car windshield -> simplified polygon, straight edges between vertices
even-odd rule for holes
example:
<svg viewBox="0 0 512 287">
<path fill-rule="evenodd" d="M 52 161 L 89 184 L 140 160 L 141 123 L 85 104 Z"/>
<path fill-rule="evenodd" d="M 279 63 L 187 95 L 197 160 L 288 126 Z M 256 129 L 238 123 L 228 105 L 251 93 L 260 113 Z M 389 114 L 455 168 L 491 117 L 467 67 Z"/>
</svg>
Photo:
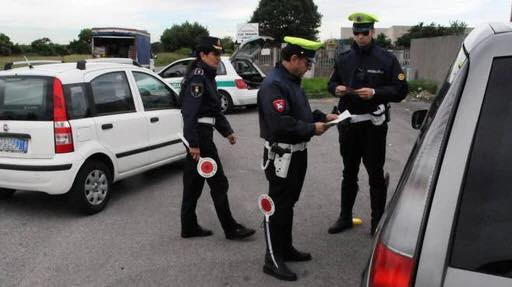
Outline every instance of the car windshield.
<svg viewBox="0 0 512 287">
<path fill-rule="evenodd" d="M 44 77 L 16 77 L 0 77 L 0 120 L 20 120 L 29 121 L 52 120 L 52 103 L 51 90 L 51 82 L 50 78 Z"/>
</svg>

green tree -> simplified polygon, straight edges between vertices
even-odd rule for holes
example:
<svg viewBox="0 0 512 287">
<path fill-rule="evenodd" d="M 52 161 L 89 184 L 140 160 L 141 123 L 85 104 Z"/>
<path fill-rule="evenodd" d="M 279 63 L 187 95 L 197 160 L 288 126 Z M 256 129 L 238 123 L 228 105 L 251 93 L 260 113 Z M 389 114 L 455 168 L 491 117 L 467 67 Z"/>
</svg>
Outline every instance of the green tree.
<svg viewBox="0 0 512 287">
<path fill-rule="evenodd" d="M 2 33 L 0 33 L 0 55 L 7 56 L 11 55 L 13 51 L 13 44 L 8 36 Z"/>
<path fill-rule="evenodd" d="M 463 22 L 459 21 L 450 22 L 450 26 L 448 27 L 433 23 L 426 25 L 422 22 L 410 28 L 408 32 L 397 39 L 395 45 L 401 47 L 410 47 L 411 39 L 421 38 L 425 38 L 441 36 L 452 35 L 457 35 L 464 34 L 467 28 L 467 24 Z"/>
<path fill-rule="evenodd" d="M 260 33 L 262 35 L 270 36 L 281 42 L 285 36 L 295 36 L 310 39 L 317 39 L 318 29 L 320 27 L 322 15 L 318 11 L 318 7 L 314 4 L 313 0 L 283 0 L 279 1 L 269 0 L 260 0 L 259 4 L 252 16 L 250 20 L 251 23 L 259 23 Z"/>
<path fill-rule="evenodd" d="M 390 39 L 383 33 L 379 33 L 375 39 L 375 43 L 379 46 L 383 48 L 388 49 L 393 47 Z"/>
<path fill-rule="evenodd" d="M 228 37 L 224 37 L 221 39 L 221 43 L 224 49 L 225 53 L 226 53 L 230 54 L 234 52 L 235 47 L 234 42 L 232 37 L 226 36 Z"/>
<path fill-rule="evenodd" d="M 198 43 L 197 41 L 200 36 L 208 36 L 209 34 L 207 28 L 203 26 L 196 22 L 192 23 L 186 22 L 180 25 L 174 25 L 170 28 L 165 30 L 162 35 L 160 41 L 162 44 L 165 51 L 175 51 L 181 48 L 187 48 L 194 49 Z"/>
<path fill-rule="evenodd" d="M 78 40 L 74 40 L 69 43 L 68 47 L 71 52 L 77 54 L 91 54 L 91 50 L 92 30 L 87 28 L 86 29 L 82 29 L 78 35 Z"/>
</svg>

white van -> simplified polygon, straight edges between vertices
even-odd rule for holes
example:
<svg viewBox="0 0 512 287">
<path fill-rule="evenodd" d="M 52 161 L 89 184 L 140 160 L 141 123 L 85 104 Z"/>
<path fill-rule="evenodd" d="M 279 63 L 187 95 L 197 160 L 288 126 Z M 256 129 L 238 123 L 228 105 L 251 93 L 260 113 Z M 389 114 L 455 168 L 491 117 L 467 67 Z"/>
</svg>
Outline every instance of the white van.
<svg viewBox="0 0 512 287">
<path fill-rule="evenodd" d="M 70 192 L 70 198 L 77 208 L 88 214 L 99 212 L 107 205 L 112 182 L 185 158 L 186 152 L 178 134 L 182 132 L 182 119 L 177 100 L 177 93 L 158 76 L 150 70 L 132 65 L 112 63 L 91 63 L 81 61 L 77 63 L 54 64 L 20 68 L 0 72 L 0 198 L 9 198 L 17 190 L 41 191 L 50 194 L 61 194 Z"/>
</svg>

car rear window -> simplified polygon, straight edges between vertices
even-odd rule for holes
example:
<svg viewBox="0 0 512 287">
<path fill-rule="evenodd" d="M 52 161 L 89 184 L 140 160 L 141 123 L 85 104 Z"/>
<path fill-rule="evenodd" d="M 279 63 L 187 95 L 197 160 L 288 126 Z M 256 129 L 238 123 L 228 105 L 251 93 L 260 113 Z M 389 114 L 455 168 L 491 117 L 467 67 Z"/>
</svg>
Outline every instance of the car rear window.
<svg viewBox="0 0 512 287">
<path fill-rule="evenodd" d="M 22 76 L 20 77 L 14 76 L 12 77 L 0 77 L 0 120 L 12 120 L 35 121 L 48 121 L 53 119 L 52 110 L 53 103 L 52 94 L 52 82 L 50 77 L 32 77 Z"/>
<path fill-rule="evenodd" d="M 486 92 L 484 98 L 469 160 L 464 184 L 463 184 L 451 255 L 451 266 L 477 272 L 512 278 L 512 182 L 509 178 L 512 174 L 512 134 L 509 129 L 512 121 L 512 98 L 509 93 L 512 89 L 512 58 L 496 58 L 493 63 Z"/>
</svg>

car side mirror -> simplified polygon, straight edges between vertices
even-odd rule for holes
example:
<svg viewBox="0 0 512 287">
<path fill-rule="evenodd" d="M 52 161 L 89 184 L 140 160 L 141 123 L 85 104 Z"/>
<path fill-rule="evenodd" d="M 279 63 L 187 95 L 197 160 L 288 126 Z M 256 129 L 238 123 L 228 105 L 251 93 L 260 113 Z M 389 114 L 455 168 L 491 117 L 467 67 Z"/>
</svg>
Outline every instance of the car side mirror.
<svg viewBox="0 0 512 287">
<path fill-rule="evenodd" d="M 413 129 L 420 129 L 424 121 L 427 114 L 428 110 L 418 110 L 413 113 L 411 121 L 411 125 Z"/>
</svg>

